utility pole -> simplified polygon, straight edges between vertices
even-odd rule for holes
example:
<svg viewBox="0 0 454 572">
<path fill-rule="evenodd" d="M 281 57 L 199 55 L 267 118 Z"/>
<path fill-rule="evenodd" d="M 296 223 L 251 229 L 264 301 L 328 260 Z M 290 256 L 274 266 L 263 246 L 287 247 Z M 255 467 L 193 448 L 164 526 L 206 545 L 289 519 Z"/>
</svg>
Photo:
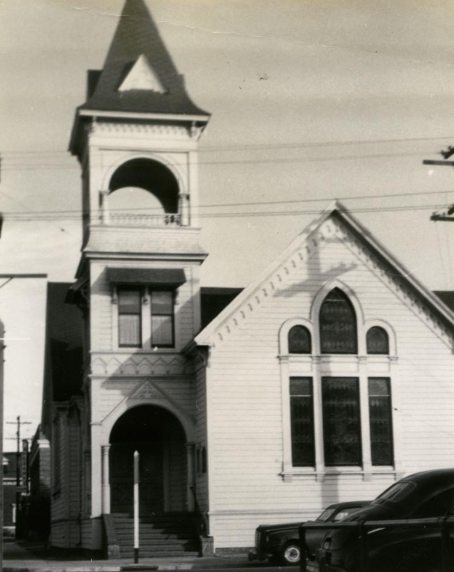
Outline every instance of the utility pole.
<svg viewBox="0 0 454 572">
<path fill-rule="evenodd" d="M 16 439 L 17 446 L 16 457 L 16 538 L 17 536 L 17 529 L 20 516 L 21 487 L 21 439 L 20 434 L 22 425 L 28 425 L 33 423 L 26 421 L 21 421 L 21 417 L 17 416 L 16 422 L 7 422 L 7 424 L 17 424 Z"/>
<path fill-rule="evenodd" d="M 454 167 L 454 161 L 450 161 L 446 160 L 454 155 L 454 147 L 448 146 L 447 150 L 442 150 L 440 153 L 444 160 L 423 160 L 423 165 L 446 166 L 450 167 Z M 447 210 L 440 212 L 440 211 L 432 213 L 430 220 L 437 221 L 454 222 L 454 204 L 447 207 Z"/>
</svg>

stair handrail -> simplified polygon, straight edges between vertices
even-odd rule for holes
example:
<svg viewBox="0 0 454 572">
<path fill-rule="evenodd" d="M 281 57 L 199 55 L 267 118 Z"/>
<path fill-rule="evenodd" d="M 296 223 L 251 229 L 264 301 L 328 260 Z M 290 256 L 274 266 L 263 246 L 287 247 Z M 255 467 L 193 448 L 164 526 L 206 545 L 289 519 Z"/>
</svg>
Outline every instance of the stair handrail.
<svg viewBox="0 0 454 572">
<path fill-rule="evenodd" d="M 197 527 L 203 537 L 208 537 L 208 524 L 206 520 L 205 513 L 201 509 L 197 499 L 196 491 L 194 486 L 190 486 L 190 489 L 193 495 L 194 499 L 194 508 L 195 506 L 194 514 L 196 515 L 197 523 Z"/>
</svg>

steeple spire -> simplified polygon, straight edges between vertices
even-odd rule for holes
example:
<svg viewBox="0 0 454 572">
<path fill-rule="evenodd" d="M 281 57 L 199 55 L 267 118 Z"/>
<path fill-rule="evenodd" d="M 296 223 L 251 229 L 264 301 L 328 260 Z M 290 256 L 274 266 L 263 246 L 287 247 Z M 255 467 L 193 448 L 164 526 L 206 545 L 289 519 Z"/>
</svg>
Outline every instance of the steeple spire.
<svg viewBox="0 0 454 572">
<path fill-rule="evenodd" d="M 208 114 L 194 104 L 186 92 L 183 78 L 178 72 L 162 40 L 158 30 L 143 0 L 127 0 L 105 62 L 101 72 L 92 72 L 91 79 L 92 88 L 86 103 L 78 109 L 82 110 L 109 112 L 147 113 L 172 115 L 179 114 L 194 116 L 204 116 L 208 119 Z"/>
</svg>

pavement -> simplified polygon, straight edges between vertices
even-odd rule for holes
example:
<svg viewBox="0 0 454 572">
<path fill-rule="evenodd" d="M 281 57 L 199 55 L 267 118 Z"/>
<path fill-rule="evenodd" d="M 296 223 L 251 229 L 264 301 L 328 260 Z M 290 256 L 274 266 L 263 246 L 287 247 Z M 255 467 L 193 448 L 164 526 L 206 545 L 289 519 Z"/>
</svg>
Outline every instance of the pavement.
<svg viewBox="0 0 454 572">
<path fill-rule="evenodd" d="M 140 559 L 138 565 L 127 559 L 95 560 L 88 557 L 84 559 L 81 553 L 61 552 L 47 552 L 42 544 L 19 542 L 4 542 L 3 565 L 3 572 L 131 572 L 142 572 L 154 570 L 164 571 L 183 570 L 236 569 L 248 568 L 251 572 L 255 568 L 263 567 L 263 563 L 249 562 L 247 553 L 231 555 L 199 558 L 195 556 L 147 558 Z"/>
</svg>

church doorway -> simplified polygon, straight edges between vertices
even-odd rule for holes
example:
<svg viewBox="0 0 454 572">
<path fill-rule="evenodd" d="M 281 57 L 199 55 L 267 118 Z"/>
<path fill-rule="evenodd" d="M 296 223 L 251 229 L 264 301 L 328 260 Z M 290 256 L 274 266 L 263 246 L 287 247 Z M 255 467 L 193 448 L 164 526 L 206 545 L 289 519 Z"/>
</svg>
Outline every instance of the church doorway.
<svg viewBox="0 0 454 572">
<path fill-rule="evenodd" d="M 185 444 L 186 438 L 183 428 L 175 416 L 164 408 L 148 405 L 144 405 L 130 409 L 120 417 L 113 427 L 110 437 L 110 471 L 111 513 L 133 513 L 133 456 L 135 451 L 139 451 L 140 459 L 139 510 L 141 516 L 149 516 L 157 513 L 182 511 L 187 509 L 187 468 Z"/>
</svg>

